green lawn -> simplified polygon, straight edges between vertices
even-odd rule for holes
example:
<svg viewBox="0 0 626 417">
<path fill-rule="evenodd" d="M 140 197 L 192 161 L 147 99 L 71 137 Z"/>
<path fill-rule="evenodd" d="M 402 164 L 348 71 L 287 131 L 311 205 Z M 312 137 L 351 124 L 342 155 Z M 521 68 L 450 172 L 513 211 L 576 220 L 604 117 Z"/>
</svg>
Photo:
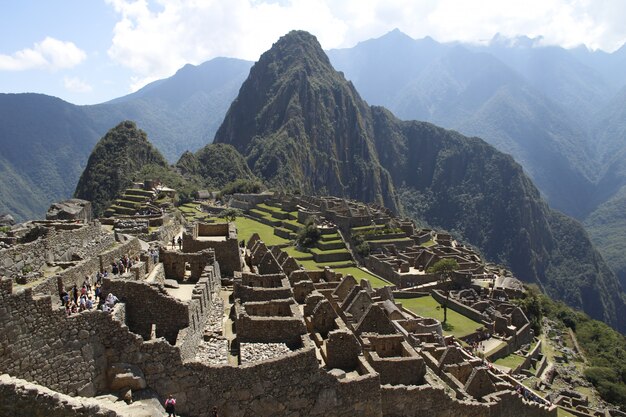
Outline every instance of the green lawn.
<svg viewBox="0 0 626 417">
<path fill-rule="evenodd" d="M 320 238 L 321 241 L 330 241 L 341 240 L 341 239 L 338 233 L 334 232 L 336 233 L 324 234 L 322 234 Z"/>
<path fill-rule="evenodd" d="M 452 335 L 459 338 L 469 335 L 483 325 L 470 319 L 448 308 L 447 311 L 447 323 L 443 324 L 443 330 L 445 335 Z M 397 299 L 404 307 L 418 315 L 425 317 L 429 317 L 437 319 L 443 322 L 443 308 L 439 308 L 439 303 L 430 296 L 425 297 L 402 299 Z"/>
<path fill-rule="evenodd" d="M 282 212 L 286 213 L 288 212 L 284 212 L 281 208 L 273 206 L 271 206 L 263 203 L 261 204 L 257 204 L 257 207 L 272 211 L 273 212 Z"/>
<path fill-rule="evenodd" d="M 511 369 L 515 369 L 520 365 L 522 364 L 525 358 L 522 356 L 515 354 L 511 354 L 507 356 L 499 359 L 494 362 L 494 364 L 501 366 L 507 367 Z"/>
<path fill-rule="evenodd" d="M 308 270 L 323 269 L 327 266 L 333 269 L 340 266 L 349 265 L 354 265 L 354 262 L 350 260 L 335 262 L 337 263 L 318 263 L 311 259 L 312 260 L 297 260 L 298 263 Z"/>
<path fill-rule="evenodd" d="M 312 253 L 299 251 L 296 247 L 292 246 L 283 249 L 286 253 L 293 257 L 297 259 L 299 258 L 303 258 L 312 259 L 313 257 Z"/>
<path fill-rule="evenodd" d="M 311 248 L 311 252 L 317 254 L 330 254 L 349 253 L 349 251 L 348 250 L 344 248 L 340 249 L 324 250 L 317 248 Z"/>
<path fill-rule="evenodd" d="M 430 247 L 434 245 L 435 245 L 434 239 L 433 241 L 432 239 L 420 245 L 423 247 Z"/>
<path fill-rule="evenodd" d="M 247 217 L 237 217 L 235 221 L 238 233 L 238 239 L 240 242 L 243 238 L 247 242 L 254 233 L 258 233 L 262 241 L 268 246 L 281 245 L 289 243 L 287 239 L 274 235 L 274 228 Z M 211 217 L 211 219 L 217 222 L 225 222 L 223 218 Z"/>
<path fill-rule="evenodd" d="M 237 217 L 235 221 L 237 227 L 239 240 L 243 239 L 247 242 L 253 233 L 258 233 L 261 239 L 268 246 L 281 245 L 289 243 L 289 240 L 283 238 L 273 234 L 274 229 L 272 227 L 246 217 Z"/>
</svg>

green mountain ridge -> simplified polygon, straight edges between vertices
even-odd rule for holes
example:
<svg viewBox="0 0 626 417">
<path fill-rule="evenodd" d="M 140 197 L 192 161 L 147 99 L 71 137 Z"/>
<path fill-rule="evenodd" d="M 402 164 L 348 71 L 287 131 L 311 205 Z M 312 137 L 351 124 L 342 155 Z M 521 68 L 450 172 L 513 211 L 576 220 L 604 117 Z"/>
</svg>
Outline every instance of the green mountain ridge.
<svg viewBox="0 0 626 417">
<path fill-rule="evenodd" d="M 148 141 L 146 133 L 138 128 L 134 122 L 124 121 L 108 132 L 95 146 L 89 157 L 87 165 L 78 182 L 74 195 L 75 197 L 91 201 L 95 216 L 101 216 L 104 211 L 121 192 L 132 184 L 133 180 L 141 180 L 141 178 L 133 178 L 138 172 L 151 166 L 168 169 L 169 165 L 159 151 Z"/>
</svg>

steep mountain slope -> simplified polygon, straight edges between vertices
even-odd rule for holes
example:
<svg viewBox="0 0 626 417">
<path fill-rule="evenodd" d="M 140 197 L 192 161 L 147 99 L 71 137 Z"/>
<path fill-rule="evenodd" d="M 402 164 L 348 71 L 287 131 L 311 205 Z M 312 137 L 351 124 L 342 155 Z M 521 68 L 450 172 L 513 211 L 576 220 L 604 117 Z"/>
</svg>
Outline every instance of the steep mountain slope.
<svg viewBox="0 0 626 417">
<path fill-rule="evenodd" d="M 95 216 L 100 216 L 118 194 L 131 185 L 133 181 L 144 179 L 135 177 L 137 173 L 148 166 L 154 166 L 169 169 L 167 162 L 161 154 L 148 140 L 145 132 L 138 129 L 135 123 L 130 121 L 124 121 L 111 130 L 97 143 L 89 157 L 87 165 L 78 182 L 74 195 L 75 197 L 84 199 L 92 202 Z"/>
<path fill-rule="evenodd" d="M 215 142 L 231 144 L 243 153 L 255 173 L 276 187 L 348 196 L 368 201 L 382 201 L 396 211 L 403 209 L 396 201 L 395 187 L 399 187 L 407 212 L 433 225 L 454 231 L 476 246 L 490 259 L 507 264 L 522 279 L 539 282 L 550 294 L 622 329 L 626 328 L 623 294 L 616 279 L 593 248 L 581 226 L 575 221 L 550 210 L 521 168 L 510 156 L 500 153 L 480 139 L 467 137 L 423 122 L 401 122 L 383 108 L 367 106 L 350 83 L 334 70 L 314 37 L 305 32 L 292 32 L 279 40 L 254 66 L 216 135 Z"/>
<path fill-rule="evenodd" d="M 402 119 L 413 119 L 429 121 L 471 135 L 478 135 L 502 151 L 512 154 L 524 167 L 553 206 L 569 214 L 582 218 L 594 207 L 589 206 L 596 170 L 595 161 L 584 126 L 564 108 L 533 86 L 533 82 L 542 84 L 536 70 L 524 70 L 535 78 L 530 80 L 495 57 L 488 49 L 440 44 L 429 39 L 415 40 L 391 33 L 380 38 L 364 42 L 351 49 L 330 51 L 329 55 L 338 69 L 344 71 L 369 102 L 386 106 Z M 524 66 L 515 62 L 521 55 L 525 62 L 533 60 L 525 57 L 528 48 L 494 48 L 515 65 Z M 386 94 L 378 94 L 368 86 L 381 84 L 386 79 L 393 80 L 386 84 Z M 398 65 L 389 52 L 404 58 Z"/>
<path fill-rule="evenodd" d="M 251 180 L 255 178 L 242 155 L 232 145 L 214 143 L 206 146 L 195 153 L 185 152 L 176 164 L 176 166 L 184 177 L 194 177 L 204 184 L 205 187 L 221 189 L 227 184 L 239 179 L 244 179 Z"/>
<path fill-rule="evenodd" d="M 287 189 L 293 189 L 308 193 L 325 193 L 356 198 L 364 201 L 380 203 L 397 212 L 398 207 L 390 177 L 386 170 L 380 166 L 372 139 L 371 111 L 360 98 L 354 87 L 335 71 L 314 37 L 307 33 L 294 31 L 274 44 L 253 67 L 215 136 L 215 143 L 229 143 L 245 156 L 254 173 L 271 185 Z"/>
<path fill-rule="evenodd" d="M 85 106 L 85 110 L 92 118 L 99 131 L 103 132 L 123 120 L 133 120 L 146 131 L 154 145 L 172 162 L 178 159 L 182 153 L 188 150 L 195 151 L 211 141 L 229 106 L 247 75 L 252 63 L 237 59 L 217 58 L 196 66 L 187 64 L 173 76 L 150 84 L 135 93 L 96 106 Z"/>
<path fill-rule="evenodd" d="M 88 154 L 98 138 L 98 133 L 79 107 L 53 97 L 37 94 L 0 94 L 0 212 L 9 212 L 19 221 L 43 216 L 52 201 L 71 196 L 76 183 L 84 167 Z"/>
<path fill-rule="evenodd" d="M 539 40 L 522 37 L 511 39 L 505 39 L 500 36 L 496 35 L 489 45 L 475 48 L 480 51 L 489 53 L 523 76 L 532 86 L 554 102 L 560 105 L 571 114 L 573 118 L 590 121 L 588 116 L 609 99 L 612 93 L 612 87 L 602 74 L 579 60 L 571 51 L 555 46 L 537 46 Z"/>
<path fill-rule="evenodd" d="M 626 285 L 626 86 L 606 107 L 598 111 L 598 120 L 595 127 L 597 144 L 601 162 L 601 179 L 598 184 L 596 192 L 596 200 L 603 201 L 584 221 L 594 242 L 601 251 L 607 262 L 620 278 L 622 285 Z"/>
</svg>

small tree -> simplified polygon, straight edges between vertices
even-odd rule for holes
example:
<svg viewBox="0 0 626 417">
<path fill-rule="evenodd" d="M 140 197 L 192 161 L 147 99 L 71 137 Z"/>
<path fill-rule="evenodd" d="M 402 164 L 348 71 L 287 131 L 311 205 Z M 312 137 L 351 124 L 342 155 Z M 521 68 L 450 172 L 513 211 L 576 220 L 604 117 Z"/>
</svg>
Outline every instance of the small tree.
<svg viewBox="0 0 626 417">
<path fill-rule="evenodd" d="M 434 263 L 427 271 L 429 273 L 434 274 L 438 276 L 438 280 L 440 284 L 446 284 L 449 279 L 451 279 L 453 271 L 457 270 L 459 267 L 458 262 L 454 259 L 448 258 L 444 258 Z M 444 318 L 443 323 L 447 323 L 447 305 L 449 298 L 449 289 L 447 284 L 445 288 L 446 300 L 442 306 L 444 310 Z"/>
<path fill-rule="evenodd" d="M 311 247 L 321 238 L 321 233 L 312 217 L 309 217 L 305 222 L 304 226 L 299 229 L 297 237 L 297 244 L 301 246 L 307 247 Z"/>
<path fill-rule="evenodd" d="M 242 211 L 238 209 L 234 208 L 227 208 L 220 213 L 218 217 L 223 218 L 230 222 L 235 222 L 236 218 L 242 216 Z"/>
</svg>

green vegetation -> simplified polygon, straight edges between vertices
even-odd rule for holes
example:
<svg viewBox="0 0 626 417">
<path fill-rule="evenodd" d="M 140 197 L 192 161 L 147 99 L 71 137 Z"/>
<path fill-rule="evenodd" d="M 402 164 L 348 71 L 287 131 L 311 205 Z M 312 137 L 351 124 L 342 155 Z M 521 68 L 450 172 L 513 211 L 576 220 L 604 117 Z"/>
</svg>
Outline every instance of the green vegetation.
<svg viewBox="0 0 626 417">
<path fill-rule="evenodd" d="M 228 208 L 226 209 L 220 213 L 218 217 L 223 218 L 230 222 L 234 222 L 237 218 L 242 216 L 243 214 L 241 210 L 233 208 Z"/>
<path fill-rule="evenodd" d="M 137 128 L 134 122 L 124 121 L 110 131 L 98 142 L 90 156 L 86 167 L 78 182 L 75 193 L 75 197 L 92 201 L 94 215 L 100 216 L 116 197 L 136 179 L 141 171 L 157 170 L 161 173 L 168 171 L 169 167 L 162 155 L 149 142 L 145 133 Z"/>
<path fill-rule="evenodd" d="M 303 226 L 298 230 L 296 243 L 299 245 L 305 247 L 313 247 L 321 237 L 321 233 L 315 222 L 314 218 L 308 218 Z"/>
<path fill-rule="evenodd" d="M 9 232 L 11 230 L 11 226 L 1 226 L 0 228 L 0 232 L 5 233 Z"/>
<path fill-rule="evenodd" d="M 445 258 L 439 260 L 429 268 L 427 272 L 431 274 L 436 274 L 440 282 L 444 282 L 450 279 L 452 275 L 452 272 L 459 268 L 458 262 L 454 259 L 450 258 Z M 447 301 L 449 294 L 446 288 L 446 299 L 442 305 L 444 313 L 443 320 L 443 324 L 447 324 Z"/>
<path fill-rule="evenodd" d="M 501 366 L 507 367 L 511 369 L 515 369 L 520 365 L 522 364 L 525 358 L 522 356 L 515 354 L 511 354 L 507 356 L 499 359 L 494 362 L 494 364 Z"/>
<path fill-rule="evenodd" d="M 226 189 L 225 195 L 235 192 L 250 192 L 240 190 L 261 189 L 262 185 L 253 175 L 241 154 L 235 150 L 232 146 L 224 144 L 216 144 L 210 143 L 194 154 L 186 151 L 175 165 L 187 179 L 193 179 L 205 188 L 214 189 Z"/>
<path fill-rule="evenodd" d="M 440 276 L 444 281 L 450 278 L 453 271 L 457 270 L 459 267 L 458 263 L 455 259 L 449 258 L 444 258 L 436 262 L 429 268 L 427 272 L 431 274 L 436 274 Z"/>
<path fill-rule="evenodd" d="M 251 179 L 238 179 L 225 185 L 221 190 L 221 194 L 224 195 L 239 193 L 249 194 L 250 193 L 258 193 L 262 191 L 264 187 L 260 181 Z"/>
<path fill-rule="evenodd" d="M 264 224 L 252 219 L 245 217 L 237 217 L 235 221 L 238 232 L 238 237 L 241 241 L 243 239 L 247 242 L 254 233 L 258 233 L 267 246 L 281 245 L 289 244 L 289 240 L 285 239 L 274 234 L 274 229 L 270 226 Z"/>
<path fill-rule="evenodd" d="M 398 302 L 402 303 L 403 307 L 411 311 L 420 316 L 434 318 L 443 322 L 443 312 L 438 302 L 431 296 L 403 299 L 398 299 Z M 443 327 L 444 334 L 449 335 L 453 335 L 458 338 L 464 337 L 474 332 L 483 325 L 474 321 L 454 311 L 448 312 L 448 319 L 446 323 Z"/>
<path fill-rule="evenodd" d="M 555 321 L 565 328 L 569 327 L 574 331 L 577 340 L 589 363 L 589 367 L 584 371 L 585 375 L 598 391 L 604 400 L 619 406 L 626 411 L 626 338 L 621 334 L 602 322 L 591 319 L 584 313 L 572 309 L 561 302 L 554 301 L 540 292 L 536 286 L 528 286 L 527 291 L 527 297 L 519 303 L 532 323 L 538 323 L 545 316 Z"/>
</svg>

